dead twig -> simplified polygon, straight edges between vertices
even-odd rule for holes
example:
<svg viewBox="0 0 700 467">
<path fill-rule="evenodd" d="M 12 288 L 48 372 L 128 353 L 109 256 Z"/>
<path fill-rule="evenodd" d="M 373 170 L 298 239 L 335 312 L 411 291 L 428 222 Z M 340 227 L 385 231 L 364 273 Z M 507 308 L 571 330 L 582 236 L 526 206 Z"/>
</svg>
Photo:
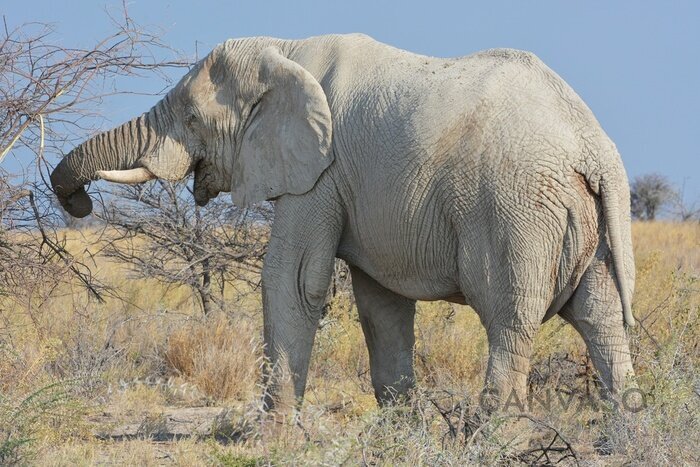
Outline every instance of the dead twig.
<svg viewBox="0 0 700 467">
<path fill-rule="evenodd" d="M 44 226 L 41 221 L 41 217 L 35 201 L 33 192 L 29 191 L 27 196 L 36 220 L 37 226 L 42 238 L 41 246 L 45 245 L 65 263 L 73 273 L 93 295 L 100 303 L 104 303 L 105 301 L 95 285 L 93 278 L 91 276 L 89 268 L 86 267 L 87 273 L 82 272 L 76 267 L 76 263 L 72 256 L 66 251 L 64 247 L 53 241 L 47 234 Z"/>
<path fill-rule="evenodd" d="M 559 430 L 529 414 L 523 413 L 517 413 L 515 414 L 502 414 L 492 417 L 475 430 L 465 445 L 465 450 L 469 450 L 479 434 L 483 433 L 485 429 L 497 421 L 502 422 L 508 419 L 526 419 L 538 425 L 554 432 L 554 436 L 547 447 L 543 446 L 525 451 L 519 455 L 520 459 L 532 465 L 535 465 L 545 458 L 547 464 L 551 465 L 559 463 L 566 459 L 572 458 L 576 465 L 579 465 L 578 455 L 569 441 L 563 436 Z M 555 452 L 565 454 L 555 462 L 550 459 L 549 454 Z M 528 459 L 528 456 L 539 453 L 539 456 L 534 459 Z M 565 445 L 561 447 L 554 446 L 558 440 Z"/>
</svg>

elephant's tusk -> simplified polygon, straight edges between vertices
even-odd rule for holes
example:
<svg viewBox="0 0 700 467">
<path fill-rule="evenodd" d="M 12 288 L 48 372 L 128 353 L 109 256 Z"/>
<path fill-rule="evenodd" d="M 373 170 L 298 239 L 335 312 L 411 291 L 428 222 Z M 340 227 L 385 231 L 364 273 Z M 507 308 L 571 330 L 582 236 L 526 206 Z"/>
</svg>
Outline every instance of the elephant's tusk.
<svg viewBox="0 0 700 467">
<path fill-rule="evenodd" d="M 141 167 L 127 170 L 119 170 L 107 171 L 101 170 L 96 172 L 96 175 L 101 179 L 112 182 L 126 184 L 135 184 L 140 183 L 157 178 L 155 175 L 146 168 Z"/>
</svg>

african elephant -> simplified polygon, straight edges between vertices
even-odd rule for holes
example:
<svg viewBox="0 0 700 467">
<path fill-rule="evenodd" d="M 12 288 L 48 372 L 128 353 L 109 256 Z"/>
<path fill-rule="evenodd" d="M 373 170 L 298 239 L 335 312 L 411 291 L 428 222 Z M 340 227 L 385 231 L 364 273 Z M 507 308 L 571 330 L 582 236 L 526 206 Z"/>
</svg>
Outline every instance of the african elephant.
<svg viewBox="0 0 700 467">
<path fill-rule="evenodd" d="M 415 300 L 444 300 L 472 306 L 487 332 L 490 353 L 485 386 L 498 394 L 525 395 L 533 337 L 541 324 L 558 313 L 582 334 L 605 389 L 615 394 L 633 374 L 626 327 L 634 324 L 631 308 L 634 279 L 628 180 L 616 148 L 578 95 L 532 53 L 507 49 L 486 50 L 462 58 L 446 59 L 416 55 L 356 34 L 285 40 L 263 37 L 230 40 L 216 47 L 147 113 L 78 145 L 60 162 L 50 177 L 55 192 L 67 212 L 82 218 L 93 207 L 83 185 L 98 178 L 132 184 L 157 177 L 176 181 L 194 171 L 194 197 L 199 206 L 226 191 L 239 206 L 275 199 L 275 218 L 263 271 L 264 332 L 271 406 L 283 387 L 281 373 L 288 373 L 297 399 L 303 398 L 314 336 L 327 293 L 335 256 L 349 263 L 360 320 L 369 351 L 373 386 L 380 405 L 414 386 L 413 353 Z"/>
</svg>

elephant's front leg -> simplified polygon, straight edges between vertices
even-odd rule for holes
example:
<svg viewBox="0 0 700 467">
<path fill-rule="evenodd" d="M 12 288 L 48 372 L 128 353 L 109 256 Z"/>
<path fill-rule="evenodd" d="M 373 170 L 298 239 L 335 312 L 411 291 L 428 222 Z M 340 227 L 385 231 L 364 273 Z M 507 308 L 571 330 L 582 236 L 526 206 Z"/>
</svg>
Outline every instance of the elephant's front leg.
<svg viewBox="0 0 700 467">
<path fill-rule="evenodd" d="M 268 409 L 272 409 L 284 402 L 285 396 L 293 394 L 294 400 L 289 402 L 294 405 L 302 401 L 304 393 L 314 337 L 326 298 L 341 230 L 341 220 L 337 209 L 329 209 L 311 193 L 301 196 L 286 196 L 278 200 L 275 211 L 276 216 L 262 274 L 265 355 L 267 360 L 264 376 L 266 385 L 265 404 Z"/>
</svg>

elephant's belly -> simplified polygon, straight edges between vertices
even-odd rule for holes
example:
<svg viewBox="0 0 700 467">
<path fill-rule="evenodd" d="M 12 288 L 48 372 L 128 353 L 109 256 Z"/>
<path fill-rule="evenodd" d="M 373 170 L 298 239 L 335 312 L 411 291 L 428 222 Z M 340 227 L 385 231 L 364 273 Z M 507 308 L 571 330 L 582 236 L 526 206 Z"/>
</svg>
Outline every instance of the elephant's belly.
<svg viewBox="0 0 700 467">
<path fill-rule="evenodd" d="M 458 303 L 467 303 L 459 287 L 459 278 L 457 262 L 457 242 L 450 240 L 451 236 L 445 230 L 439 239 L 434 238 L 435 232 L 423 236 L 400 231 L 398 228 L 384 236 L 376 234 L 385 226 L 379 226 L 374 232 L 374 236 L 360 240 L 357 232 L 348 232 L 342 238 L 338 251 L 338 257 L 363 271 L 389 290 L 406 297 L 418 300 L 446 300 Z"/>
</svg>

